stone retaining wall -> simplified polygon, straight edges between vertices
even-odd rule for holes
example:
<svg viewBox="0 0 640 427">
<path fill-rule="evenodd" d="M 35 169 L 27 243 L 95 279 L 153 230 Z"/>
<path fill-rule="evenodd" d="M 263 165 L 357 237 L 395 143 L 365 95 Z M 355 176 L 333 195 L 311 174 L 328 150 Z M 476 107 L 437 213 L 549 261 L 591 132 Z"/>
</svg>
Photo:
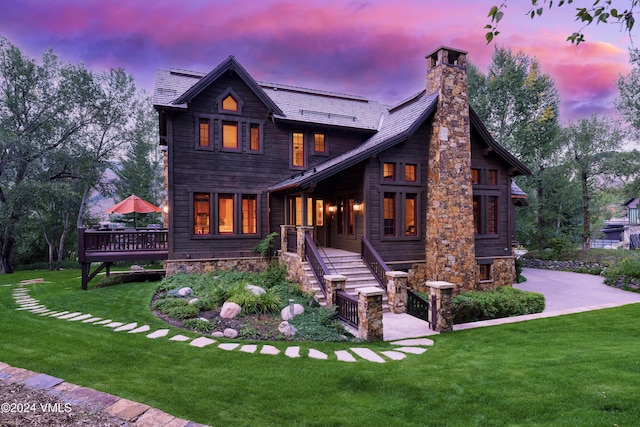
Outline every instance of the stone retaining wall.
<svg viewBox="0 0 640 427">
<path fill-rule="evenodd" d="M 219 271 L 234 270 L 248 272 L 262 272 L 268 267 L 268 263 L 266 259 L 260 257 L 250 258 L 218 259 L 177 260 L 172 260 L 166 261 L 166 277 L 179 273 L 194 273 L 199 274 Z"/>
<path fill-rule="evenodd" d="M 531 268 L 566 271 L 585 272 L 594 272 L 606 270 L 606 265 L 595 262 L 588 262 L 571 260 L 565 261 L 534 259 L 522 257 L 523 267 Z"/>
</svg>

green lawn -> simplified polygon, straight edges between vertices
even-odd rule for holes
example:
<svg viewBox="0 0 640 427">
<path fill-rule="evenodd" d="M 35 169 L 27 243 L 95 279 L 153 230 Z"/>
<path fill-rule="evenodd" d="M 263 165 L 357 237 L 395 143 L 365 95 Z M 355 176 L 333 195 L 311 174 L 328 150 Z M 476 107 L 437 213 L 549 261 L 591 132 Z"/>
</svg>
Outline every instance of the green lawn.
<svg viewBox="0 0 640 427">
<path fill-rule="evenodd" d="M 0 286 L 0 362 L 60 377 L 69 381 L 150 405 L 182 418 L 211 425 L 263 426 L 475 426 L 531 425 L 568 426 L 631 426 L 640 424 L 640 321 L 640 305 L 434 336 L 435 346 L 422 355 L 409 355 L 405 360 L 378 364 L 365 361 L 354 363 L 339 362 L 333 356 L 328 361 L 223 351 L 212 346 L 201 349 L 164 339 L 151 340 L 137 334 L 115 333 L 107 328 L 39 316 L 16 309 L 10 287 Z M 149 303 L 155 283 L 120 285 L 81 292 L 78 270 L 58 272 L 21 272 L 0 277 L 0 285 L 43 276 L 52 283 L 29 285 L 30 295 L 51 309 L 75 310 L 123 322 L 141 321 L 155 327 L 167 327 L 149 313 Z M 301 343 L 302 348 L 312 347 L 328 353 L 355 345 L 351 343 Z M 385 343 L 366 345 L 377 350 L 391 348 Z M 287 343 L 270 343 L 284 351 Z"/>
</svg>

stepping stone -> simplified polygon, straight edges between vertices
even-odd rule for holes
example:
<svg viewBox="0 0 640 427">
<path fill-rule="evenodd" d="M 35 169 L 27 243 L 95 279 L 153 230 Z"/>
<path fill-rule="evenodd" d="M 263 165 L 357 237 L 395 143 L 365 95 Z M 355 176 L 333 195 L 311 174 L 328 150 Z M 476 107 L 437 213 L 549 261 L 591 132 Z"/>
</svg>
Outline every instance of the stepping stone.
<svg viewBox="0 0 640 427">
<path fill-rule="evenodd" d="M 129 331 L 136 328 L 137 327 L 137 323 L 133 322 L 135 323 L 130 323 L 123 326 L 118 327 L 113 331 L 116 332 L 125 331 Z"/>
<path fill-rule="evenodd" d="M 269 345 L 264 345 L 260 352 L 260 354 L 263 354 L 276 355 L 280 353 L 280 350 L 273 346 Z"/>
<path fill-rule="evenodd" d="M 427 351 L 427 349 L 418 347 L 400 347 L 395 349 L 396 351 L 400 351 L 406 353 L 417 354 L 421 354 Z"/>
<path fill-rule="evenodd" d="M 55 314 L 51 315 L 51 317 L 59 317 L 68 313 L 70 312 L 66 311 L 61 311 L 63 312 L 59 312 Z"/>
<path fill-rule="evenodd" d="M 110 319 L 106 319 L 98 322 L 93 323 L 96 325 L 102 325 L 107 324 L 112 322 L 112 320 Z"/>
<path fill-rule="evenodd" d="M 116 328 L 121 326 L 125 324 L 122 322 L 112 322 L 104 325 L 106 327 L 112 328 Z"/>
<path fill-rule="evenodd" d="M 67 320 L 72 321 L 77 321 L 84 320 L 94 317 L 90 314 L 86 314 L 79 316 Z"/>
<path fill-rule="evenodd" d="M 70 318 L 78 316 L 82 314 L 81 312 L 72 312 L 74 313 L 70 313 L 57 317 L 60 319 L 70 319 Z"/>
<path fill-rule="evenodd" d="M 49 313 L 44 313 L 40 315 L 43 316 L 50 316 L 52 317 L 57 314 L 61 312 L 52 311 Z"/>
<path fill-rule="evenodd" d="M 83 320 L 82 319 L 82 323 L 93 323 L 98 321 L 102 319 L 98 317 L 91 317 L 91 318 Z"/>
<path fill-rule="evenodd" d="M 307 355 L 311 358 L 323 360 L 326 360 L 328 357 L 328 355 L 324 353 L 314 349 L 309 349 L 309 354 Z"/>
<path fill-rule="evenodd" d="M 178 334 L 170 338 L 169 339 L 169 340 L 174 341 L 178 341 L 182 342 L 190 340 L 190 337 Z"/>
<path fill-rule="evenodd" d="M 381 354 L 393 360 L 400 360 L 405 359 L 407 355 L 404 353 L 396 351 L 381 351 Z"/>
<path fill-rule="evenodd" d="M 367 348 L 351 348 L 351 351 L 362 358 L 369 361 L 379 363 L 385 363 L 386 361 L 376 353 L 373 351 Z"/>
<path fill-rule="evenodd" d="M 128 332 L 131 333 L 137 333 L 146 332 L 150 330 L 151 329 L 149 325 L 144 325 L 130 331 Z"/>
<path fill-rule="evenodd" d="M 434 341 L 430 339 L 424 338 L 419 338 L 417 339 L 408 339 L 392 342 L 391 343 L 392 345 L 403 346 L 432 346 L 434 345 Z"/>
<path fill-rule="evenodd" d="M 298 346 L 294 346 L 292 347 L 288 347 L 285 352 L 285 355 L 291 358 L 296 358 L 300 357 L 300 347 Z"/>
<path fill-rule="evenodd" d="M 190 342 L 189 344 L 193 346 L 201 348 L 207 346 L 216 342 L 215 340 L 205 337 L 199 337 Z"/>
<path fill-rule="evenodd" d="M 43 305 L 39 305 L 35 304 L 37 305 L 27 306 L 23 306 L 16 309 L 17 311 L 30 310 L 41 308 L 47 308 Z"/>
<path fill-rule="evenodd" d="M 337 350 L 339 351 L 335 351 L 336 356 L 338 360 L 338 361 L 349 362 L 356 362 L 355 358 L 352 354 L 345 350 Z"/>
<path fill-rule="evenodd" d="M 166 336 L 169 332 L 169 329 L 161 329 L 147 335 L 148 338 L 152 338 L 153 339 Z"/>
<path fill-rule="evenodd" d="M 250 353 L 255 353 L 257 349 L 257 345 L 243 345 L 239 350 L 243 352 Z"/>
<path fill-rule="evenodd" d="M 52 314 L 55 313 L 54 311 L 50 310 L 47 309 L 47 310 L 37 313 L 38 314 L 41 316 L 47 316 Z"/>
<path fill-rule="evenodd" d="M 217 347 L 223 350 L 230 351 L 235 349 L 241 345 L 237 343 L 222 343 Z"/>
<path fill-rule="evenodd" d="M 45 307 L 43 308 L 42 308 L 31 310 L 29 311 L 35 314 L 40 314 L 46 312 L 51 312 L 51 310 L 50 310 Z"/>
</svg>

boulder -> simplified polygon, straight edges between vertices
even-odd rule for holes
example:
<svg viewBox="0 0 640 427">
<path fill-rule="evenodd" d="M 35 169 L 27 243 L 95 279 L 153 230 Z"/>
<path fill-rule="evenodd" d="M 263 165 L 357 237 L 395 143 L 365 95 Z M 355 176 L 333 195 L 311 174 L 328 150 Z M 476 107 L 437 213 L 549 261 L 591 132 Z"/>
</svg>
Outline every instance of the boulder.
<svg viewBox="0 0 640 427">
<path fill-rule="evenodd" d="M 221 338 L 225 336 L 224 335 L 223 332 L 217 331 L 215 331 L 211 333 L 212 336 L 217 338 Z"/>
<path fill-rule="evenodd" d="M 238 331 L 234 329 L 230 328 L 226 328 L 223 333 L 223 335 L 224 337 L 232 339 L 237 337 L 238 335 Z"/>
<path fill-rule="evenodd" d="M 283 334 L 284 336 L 289 337 L 294 336 L 297 331 L 297 329 L 292 325 L 291 325 L 286 321 L 284 321 L 279 324 L 278 328 L 279 332 Z"/>
<path fill-rule="evenodd" d="M 241 308 L 237 303 L 231 302 L 225 302 L 222 307 L 221 309 L 220 316 L 221 318 L 230 319 L 234 318 L 241 312 Z"/>
<path fill-rule="evenodd" d="M 281 316 L 283 320 L 290 320 L 291 318 L 304 313 L 304 308 L 302 305 L 298 304 L 294 304 L 294 308 L 293 317 L 291 314 L 290 306 L 288 306 L 284 307 L 281 311 Z"/>
<path fill-rule="evenodd" d="M 256 295 L 261 295 L 266 294 L 266 290 L 261 287 L 253 285 L 247 285 L 246 284 L 245 289 L 249 291 L 253 294 Z"/>
<path fill-rule="evenodd" d="M 190 295 L 192 293 L 192 289 L 188 287 L 182 287 L 184 288 L 180 288 L 177 292 L 177 295 L 181 297 L 185 297 Z"/>
</svg>

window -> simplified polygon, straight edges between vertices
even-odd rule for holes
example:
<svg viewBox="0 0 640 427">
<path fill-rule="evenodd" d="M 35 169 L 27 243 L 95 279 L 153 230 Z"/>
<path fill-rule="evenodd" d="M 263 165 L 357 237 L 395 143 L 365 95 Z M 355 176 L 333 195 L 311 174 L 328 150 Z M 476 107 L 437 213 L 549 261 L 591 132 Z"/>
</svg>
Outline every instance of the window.
<svg viewBox="0 0 640 427">
<path fill-rule="evenodd" d="M 218 197 L 218 234 L 234 234 L 234 198 L 232 194 L 219 194 Z"/>
<path fill-rule="evenodd" d="M 497 227 L 498 219 L 498 197 L 494 196 L 487 196 L 487 234 L 498 234 L 498 225 Z"/>
<path fill-rule="evenodd" d="M 498 222 L 499 200 L 498 196 L 484 195 L 473 195 L 474 230 L 476 235 L 498 235 Z"/>
<path fill-rule="evenodd" d="M 323 200 L 319 199 L 317 201 L 316 199 L 315 221 L 315 225 L 318 226 L 323 226 L 324 224 L 324 204 Z"/>
<path fill-rule="evenodd" d="M 250 133 L 250 142 L 249 147 L 250 151 L 260 151 L 261 149 L 260 136 L 260 128 L 259 124 L 251 123 L 249 127 Z"/>
<path fill-rule="evenodd" d="M 628 211 L 628 219 L 630 224 L 637 224 L 638 222 L 638 208 L 629 208 Z"/>
<path fill-rule="evenodd" d="M 199 118 L 199 128 L 198 145 L 201 147 L 210 147 L 210 120 L 206 118 Z"/>
<path fill-rule="evenodd" d="M 242 234 L 257 234 L 257 195 L 242 195 Z"/>
<path fill-rule="evenodd" d="M 222 123 L 223 130 L 222 135 L 222 145 L 223 149 L 227 149 L 238 150 L 238 122 L 226 122 L 226 121 Z"/>
<path fill-rule="evenodd" d="M 487 185 L 493 186 L 497 186 L 498 184 L 498 172 L 499 171 L 491 169 L 487 171 Z"/>
<path fill-rule="evenodd" d="M 299 197 L 291 197 L 289 200 L 289 225 L 293 225 L 300 226 L 302 225 L 302 198 L 298 196 Z"/>
<path fill-rule="evenodd" d="M 292 139 L 292 165 L 295 167 L 305 167 L 304 156 L 304 137 L 303 133 L 298 132 L 294 132 Z"/>
<path fill-rule="evenodd" d="M 384 234 L 386 236 L 396 236 L 396 193 L 384 193 Z"/>
<path fill-rule="evenodd" d="M 480 209 L 480 196 L 473 196 L 473 208 L 474 226 L 475 234 L 481 234 L 481 229 L 480 224 L 481 220 Z"/>
<path fill-rule="evenodd" d="M 325 139 L 325 135 L 322 133 L 315 133 L 314 136 L 314 152 L 319 153 L 324 153 L 326 152 Z"/>
<path fill-rule="evenodd" d="M 206 235 L 210 234 L 210 195 L 205 193 L 194 193 L 193 198 L 194 226 L 194 234 L 201 235 Z"/>
<path fill-rule="evenodd" d="M 480 264 L 479 266 L 478 264 L 479 270 L 479 281 L 484 282 L 493 280 L 491 278 L 491 264 Z"/>
<path fill-rule="evenodd" d="M 306 224 L 308 226 L 313 226 L 313 219 L 314 209 L 313 200 L 311 197 L 307 197 L 306 202 L 306 213 L 307 211 Z"/>
<path fill-rule="evenodd" d="M 386 181 L 394 181 L 395 179 L 395 163 L 384 163 L 383 166 L 383 179 Z"/>
<path fill-rule="evenodd" d="M 471 170 L 472 176 L 472 185 L 494 186 L 498 186 L 498 170 L 492 169 L 484 169 L 474 168 Z"/>
<path fill-rule="evenodd" d="M 347 200 L 347 235 L 354 235 L 354 231 L 355 215 L 354 210 L 355 200 L 353 196 L 349 196 Z"/>
<path fill-rule="evenodd" d="M 480 184 L 480 171 L 481 170 L 473 168 L 471 172 L 472 178 L 472 183 L 473 185 L 477 185 Z"/>
<path fill-rule="evenodd" d="M 405 173 L 404 180 L 408 182 L 415 182 L 417 178 L 417 165 L 413 164 L 405 164 Z"/>
<path fill-rule="evenodd" d="M 235 98 L 231 95 L 228 95 L 223 99 L 222 104 L 222 108 L 223 110 L 232 111 L 238 111 L 239 107 L 238 103 Z"/>
<path fill-rule="evenodd" d="M 407 194 L 405 198 L 405 236 L 417 236 L 416 215 L 416 206 L 417 208 L 416 200 L 416 194 Z"/>
</svg>

